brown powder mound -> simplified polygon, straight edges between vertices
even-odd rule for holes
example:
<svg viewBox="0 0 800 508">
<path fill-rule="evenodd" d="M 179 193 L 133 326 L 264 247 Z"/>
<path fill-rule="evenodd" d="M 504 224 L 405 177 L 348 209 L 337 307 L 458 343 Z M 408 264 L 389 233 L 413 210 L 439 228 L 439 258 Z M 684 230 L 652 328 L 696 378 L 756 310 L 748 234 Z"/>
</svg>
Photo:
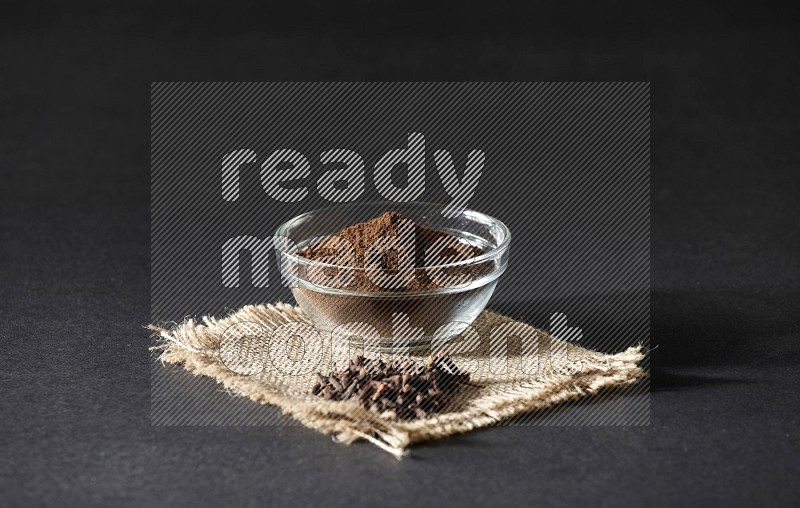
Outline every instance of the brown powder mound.
<svg viewBox="0 0 800 508">
<path fill-rule="evenodd" d="M 414 224 L 405 216 L 397 212 L 389 211 L 376 218 L 344 228 L 335 236 L 348 242 L 354 250 L 348 264 L 357 270 L 346 273 L 353 276 L 353 280 L 346 284 L 335 285 L 338 276 L 345 276 L 333 268 L 326 268 L 322 272 L 330 285 L 358 291 L 403 291 L 441 288 L 424 268 L 426 253 L 440 237 L 453 242 L 458 242 L 458 237 L 444 231 L 437 230 Z M 364 268 L 367 251 L 375 242 L 385 238 L 397 238 L 400 248 L 413 242 L 413 258 L 414 275 L 412 280 L 407 286 L 400 288 L 385 288 L 374 283 L 360 268 Z M 297 254 L 309 259 L 330 264 L 340 264 L 336 260 L 347 254 L 348 250 L 329 238 L 298 251 Z M 483 249 L 467 244 L 467 255 L 454 248 L 444 248 L 440 253 L 447 263 L 473 258 L 484 253 Z M 476 278 L 490 271 L 491 261 L 477 265 L 472 265 L 443 269 L 442 273 L 446 275 L 455 275 L 468 274 Z M 388 248 L 382 254 L 378 264 L 381 269 L 387 270 L 388 274 L 396 273 L 400 265 L 400 255 L 397 249 Z M 404 231 L 413 231 L 412 235 L 400 236 L 408 224 L 412 226 Z M 321 282 L 315 276 L 313 282 Z"/>
</svg>

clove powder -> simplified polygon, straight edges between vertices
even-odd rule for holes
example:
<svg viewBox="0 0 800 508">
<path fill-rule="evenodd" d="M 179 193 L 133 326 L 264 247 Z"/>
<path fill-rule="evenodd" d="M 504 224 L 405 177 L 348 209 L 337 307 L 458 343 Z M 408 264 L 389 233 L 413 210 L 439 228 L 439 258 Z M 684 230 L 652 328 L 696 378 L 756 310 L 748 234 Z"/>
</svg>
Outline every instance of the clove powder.
<svg viewBox="0 0 800 508">
<path fill-rule="evenodd" d="M 399 212 L 389 211 L 374 219 L 344 228 L 333 237 L 326 238 L 298 251 L 298 255 L 314 261 L 335 265 L 345 258 L 348 262 L 346 268 L 328 267 L 313 275 L 305 274 L 312 282 L 321 282 L 325 285 L 353 291 L 375 292 L 394 291 L 416 291 L 448 287 L 441 282 L 447 277 L 432 277 L 432 271 L 425 269 L 431 256 L 431 250 L 439 244 L 436 253 L 442 264 L 469 260 L 484 253 L 484 249 L 470 244 L 450 233 L 415 224 Z M 403 251 L 409 254 L 406 265 L 411 271 L 408 283 L 401 286 L 381 285 L 373 280 L 367 267 L 371 265 L 372 271 L 386 271 L 388 275 L 395 275 L 404 267 L 402 263 Z M 472 264 L 440 269 L 442 275 L 454 277 L 460 281 L 467 281 L 486 273 L 490 266 L 485 264 Z M 372 260 L 368 259 L 369 248 L 384 239 L 394 239 L 393 245 L 383 251 L 375 252 Z"/>
<path fill-rule="evenodd" d="M 358 336 L 366 344 L 381 344 L 377 349 L 390 350 L 403 344 L 428 339 L 445 323 L 463 320 L 465 316 L 479 312 L 485 305 L 493 290 L 495 281 L 476 287 L 468 287 L 469 283 L 490 273 L 495 267 L 493 260 L 469 263 L 469 260 L 481 255 L 485 251 L 448 232 L 414 224 L 399 212 L 389 211 L 371 220 L 346 227 L 336 235 L 316 241 L 297 252 L 300 257 L 321 263 L 319 268 L 312 263 L 299 267 L 298 277 L 313 284 L 316 289 L 300 286 L 293 288 L 294 297 L 319 328 L 330 333 L 342 325 L 355 323 L 362 325 L 357 334 L 347 333 L 348 337 Z M 404 283 L 395 285 L 379 284 L 375 279 L 376 272 L 391 277 L 399 273 L 405 269 Z M 442 266 L 455 261 L 464 263 L 452 267 Z M 431 268 L 431 258 L 436 266 Z"/>
</svg>

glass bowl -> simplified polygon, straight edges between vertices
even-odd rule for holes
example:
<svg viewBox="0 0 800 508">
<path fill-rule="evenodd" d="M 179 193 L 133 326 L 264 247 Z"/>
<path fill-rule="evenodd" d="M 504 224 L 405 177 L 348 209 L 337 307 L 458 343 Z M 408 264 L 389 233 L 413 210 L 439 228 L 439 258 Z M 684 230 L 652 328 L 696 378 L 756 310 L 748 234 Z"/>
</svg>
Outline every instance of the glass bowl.
<svg viewBox="0 0 800 508">
<path fill-rule="evenodd" d="M 313 211 L 297 216 L 279 227 L 275 236 L 285 240 L 276 242 L 280 254 L 282 275 L 289 285 L 298 304 L 316 327 L 337 340 L 346 340 L 369 351 L 395 352 L 430 348 L 437 342 L 459 334 L 483 311 L 508 263 L 510 232 L 501 221 L 473 210 L 465 210 L 454 219 L 443 216 L 445 205 L 429 203 L 412 203 L 372 202 L 347 205 Z M 404 271 L 411 281 L 420 275 L 442 283 L 425 285 L 389 285 L 361 290 L 345 283 L 359 277 L 380 280 L 382 276 L 397 281 L 400 271 L 385 268 L 356 266 L 346 262 L 324 262 L 303 257 L 298 252 L 355 224 L 370 220 L 389 210 L 400 213 L 415 225 L 449 233 L 457 243 L 480 249 L 475 257 L 442 256 L 434 259 L 444 260 L 430 266 L 410 268 Z M 425 252 L 426 262 L 432 253 Z"/>
</svg>

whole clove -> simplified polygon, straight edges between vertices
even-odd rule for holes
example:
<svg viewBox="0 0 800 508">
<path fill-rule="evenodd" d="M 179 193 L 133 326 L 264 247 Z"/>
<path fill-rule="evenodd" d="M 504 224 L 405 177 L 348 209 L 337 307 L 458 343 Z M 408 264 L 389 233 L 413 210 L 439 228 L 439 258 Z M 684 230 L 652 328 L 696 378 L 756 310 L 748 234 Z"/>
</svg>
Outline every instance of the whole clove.
<svg viewBox="0 0 800 508">
<path fill-rule="evenodd" d="M 357 354 L 350 361 L 347 369 L 340 372 L 331 372 L 327 375 L 317 374 L 319 380 L 313 387 L 310 393 L 328 400 L 357 400 L 361 406 L 368 410 L 373 410 L 386 417 L 395 417 L 402 420 L 410 420 L 427 417 L 429 414 L 441 411 L 454 397 L 460 387 L 469 383 L 469 373 L 462 372 L 447 355 L 430 356 L 423 366 L 408 358 L 396 359 L 387 363 L 378 358 L 369 359 Z"/>
</svg>

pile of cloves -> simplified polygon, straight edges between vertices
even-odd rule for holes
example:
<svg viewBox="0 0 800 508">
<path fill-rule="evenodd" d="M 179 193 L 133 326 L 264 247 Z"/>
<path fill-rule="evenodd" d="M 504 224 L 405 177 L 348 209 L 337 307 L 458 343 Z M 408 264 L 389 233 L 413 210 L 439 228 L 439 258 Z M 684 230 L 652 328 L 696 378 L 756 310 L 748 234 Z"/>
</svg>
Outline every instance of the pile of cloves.
<svg viewBox="0 0 800 508">
<path fill-rule="evenodd" d="M 357 355 L 350 359 L 349 366 L 346 370 L 325 375 L 318 373 L 319 380 L 312 389 L 312 393 L 328 400 L 342 400 L 357 399 L 363 408 L 376 411 L 384 417 L 395 417 L 405 421 L 425 417 L 429 414 L 440 411 L 453 397 L 459 387 L 469 382 L 469 373 L 462 372 L 447 355 L 429 356 L 423 365 L 408 358 L 394 359 L 387 363 L 379 358 L 369 359 Z"/>
</svg>

